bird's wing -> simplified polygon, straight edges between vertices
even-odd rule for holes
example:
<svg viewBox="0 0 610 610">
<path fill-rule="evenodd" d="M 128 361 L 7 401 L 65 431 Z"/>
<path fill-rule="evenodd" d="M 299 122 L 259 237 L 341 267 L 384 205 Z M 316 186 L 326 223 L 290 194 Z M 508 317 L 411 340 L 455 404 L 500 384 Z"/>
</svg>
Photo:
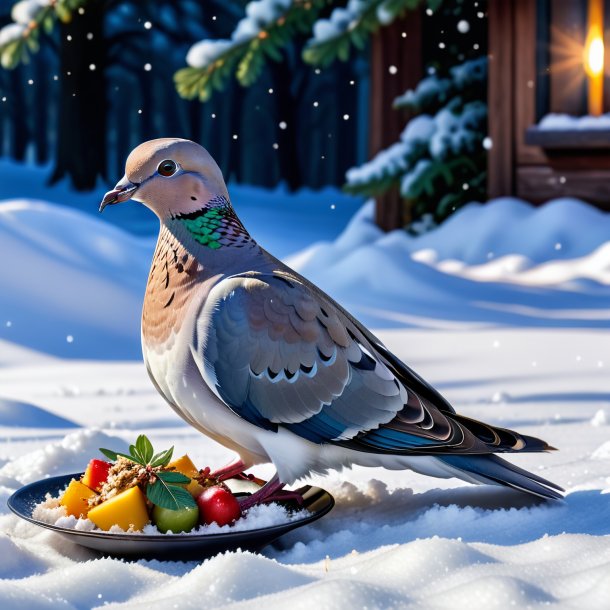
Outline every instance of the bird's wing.
<svg viewBox="0 0 610 610">
<path fill-rule="evenodd" d="M 278 271 L 264 274 L 254 273 L 232 276 L 220 282 L 210 293 L 198 317 L 196 334 L 192 350 L 197 364 L 207 383 L 233 412 L 255 425 L 273 430 L 281 426 L 315 443 L 336 443 L 360 450 L 396 453 L 487 453 L 504 449 L 499 447 L 515 440 L 500 438 L 493 428 L 477 423 L 489 438 L 485 440 L 473 433 L 442 397 L 389 352 L 385 346 L 326 295 L 295 274 Z"/>
</svg>

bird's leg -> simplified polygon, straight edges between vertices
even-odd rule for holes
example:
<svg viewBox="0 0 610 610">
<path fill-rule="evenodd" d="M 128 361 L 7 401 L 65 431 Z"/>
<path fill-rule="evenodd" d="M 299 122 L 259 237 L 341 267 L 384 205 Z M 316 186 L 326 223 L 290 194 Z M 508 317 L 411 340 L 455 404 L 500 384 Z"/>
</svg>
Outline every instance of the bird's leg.
<svg viewBox="0 0 610 610">
<path fill-rule="evenodd" d="M 283 491 L 284 483 L 280 482 L 277 472 L 270 480 L 257 491 L 240 501 L 242 511 L 246 510 L 255 505 L 279 501 L 295 500 L 300 506 L 303 502 L 303 498 L 298 492 L 288 491 Z"/>
<path fill-rule="evenodd" d="M 210 473 L 209 477 L 222 481 L 235 477 L 243 473 L 243 471 L 246 467 L 245 463 L 241 459 L 237 458 L 237 459 L 222 467 Z"/>
</svg>

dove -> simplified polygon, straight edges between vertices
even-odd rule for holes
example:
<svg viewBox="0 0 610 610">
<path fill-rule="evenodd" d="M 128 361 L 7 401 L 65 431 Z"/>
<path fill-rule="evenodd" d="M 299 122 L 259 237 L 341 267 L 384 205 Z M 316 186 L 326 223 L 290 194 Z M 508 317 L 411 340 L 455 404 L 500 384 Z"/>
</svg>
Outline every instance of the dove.
<svg viewBox="0 0 610 610">
<path fill-rule="evenodd" d="M 191 426 L 238 454 L 236 460 L 213 473 L 222 480 L 260 463 L 273 463 L 276 474 L 246 501 L 250 506 L 281 493 L 282 488 L 305 476 L 354 465 L 406 469 L 434 477 L 456 477 L 469 482 L 503 485 L 547 499 L 560 499 L 562 488 L 497 456 L 503 454 L 553 450 L 545 441 L 459 415 L 446 399 L 386 347 L 374 334 L 322 290 L 264 250 L 243 226 L 232 206 L 222 173 L 210 154 L 201 145 L 185 139 L 161 138 L 138 145 L 127 158 L 125 176 L 104 197 L 99 209 L 129 200 L 142 203 L 160 218 L 160 230 L 145 292 L 141 330 L 143 358 L 153 385 L 170 406 Z"/>
</svg>

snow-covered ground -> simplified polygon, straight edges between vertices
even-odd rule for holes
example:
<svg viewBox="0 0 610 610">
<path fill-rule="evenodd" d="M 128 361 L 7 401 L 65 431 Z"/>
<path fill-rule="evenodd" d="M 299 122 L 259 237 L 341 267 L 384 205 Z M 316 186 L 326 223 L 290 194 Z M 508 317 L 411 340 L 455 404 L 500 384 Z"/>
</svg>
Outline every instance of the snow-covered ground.
<svg viewBox="0 0 610 610">
<path fill-rule="evenodd" d="M 514 456 L 511 460 L 567 488 L 565 503 L 545 503 L 501 488 L 475 487 L 453 480 L 435 480 L 411 473 L 359 468 L 312 479 L 335 495 L 337 507 L 323 519 L 286 536 L 259 556 L 241 552 L 220 555 L 201 563 L 144 561 L 129 563 L 99 557 L 9 514 L 4 500 L 23 483 L 81 469 L 100 446 L 119 447 L 145 432 L 158 447 L 174 445 L 200 464 L 221 465 L 231 454 L 185 425 L 154 391 L 137 356 L 141 294 L 152 246 L 150 237 L 136 237 L 88 214 L 28 200 L 0 204 L 1 285 L 0 310 L 0 605 L 3 609 L 123 607 L 128 608 L 252 607 L 293 608 L 491 608 L 524 607 L 607 608 L 610 597 L 610 493 L 610 415 L 610 250 L 610 217 L 575 201 L 557 201 L 535 210 L 513 199 L 466 207 L 435 232 L 415 239 L 400 232 L 382 235 L 370 221 L 370 206 L 362 209 L 339 238 L 330 192 L 319 198 L 317 211 L 260 193 L 258 202 L 244 201 L 253 221 L 244 223 L 270 249 L 286 257 L 291 238 L 299 252 L 288 259 L 374 327 L 387 345 L 444 393 L 463 414 L 542 437 L 560 450 L 551 454 Z M 312 244 L 317 229 L 326 243 Z M 262 466 L 255 473 L 267 477 L 271 468 Z"/>
</svg>

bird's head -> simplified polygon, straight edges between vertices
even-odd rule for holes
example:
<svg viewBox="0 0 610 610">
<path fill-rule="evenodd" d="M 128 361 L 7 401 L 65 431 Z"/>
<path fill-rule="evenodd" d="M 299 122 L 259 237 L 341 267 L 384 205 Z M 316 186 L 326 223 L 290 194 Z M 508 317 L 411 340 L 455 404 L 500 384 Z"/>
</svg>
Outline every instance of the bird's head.
<svg viewBox="0 0 610 610">
<path fill-rule="evenodd" d="M 153 211 L 162 221 L 180 214 L 188 214 L 202 208 L 210 201 L 220 196 L 228 199 L 227 189 L 220 169 L 211 156 L 202 146 L 190 140 L 171 138 L 163 138 L 145 142 L 136 147 L 130 154 L 126 162 L 126 171 L 124 176 L 116 185 L 114 189 L 105 194 L 100 206 L 100 212 L 108 205 L 116 204 L 131 199 L 143 203 Z"/>
</svg>

